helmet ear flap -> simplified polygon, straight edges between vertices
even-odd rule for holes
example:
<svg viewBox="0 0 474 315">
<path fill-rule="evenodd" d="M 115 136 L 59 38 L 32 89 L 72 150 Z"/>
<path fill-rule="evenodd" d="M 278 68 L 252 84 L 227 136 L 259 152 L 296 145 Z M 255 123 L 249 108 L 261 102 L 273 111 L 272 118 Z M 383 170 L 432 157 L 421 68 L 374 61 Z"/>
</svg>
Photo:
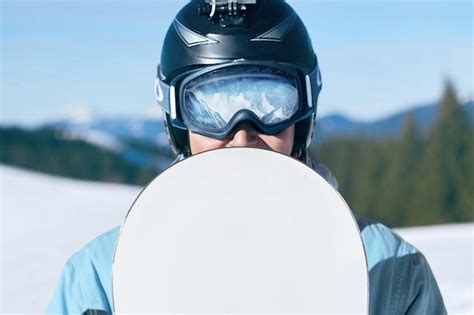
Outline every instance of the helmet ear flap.
<svg viewBox="0 0 474 315">
<path fill-rule="evenodd" d="M 310 146 L 314 128 L 315 120 L 315 113 L 308 118 L 298 122 L 295 125 L 295 130 L 293 150 L 292 155 L 297 157 L 301 162 L 307 163 L 308 155 L 308 147 Z"/>
<path fill-rule="evenodd" d="M 178 155 L 182 154 L 186 157 L 190 156 L 189 137 L 188 131 L 174 127 L 172 125 L 170 121 L 170 115 L 163 110 L 165 129 L 167 133 L 169 142 L 175 154 Z"/>
</svg>

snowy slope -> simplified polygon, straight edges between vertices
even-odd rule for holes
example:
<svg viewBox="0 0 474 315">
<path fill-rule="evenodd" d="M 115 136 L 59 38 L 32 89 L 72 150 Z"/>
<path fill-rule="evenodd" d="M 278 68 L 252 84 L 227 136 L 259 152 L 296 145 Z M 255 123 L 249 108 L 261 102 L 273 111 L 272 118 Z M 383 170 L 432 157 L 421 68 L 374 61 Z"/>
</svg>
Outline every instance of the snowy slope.
<svg viewBox="0 0 474 315">
<path fill-rule="evenodd" d="M 129 207 L 139 192 L 139 188 L 110 184 L 101 184 L 77 181 L 32 173 L 1 166 L 1 204 L 2 220 L 1 224 L 2 238 L 2 258 L 1 291 L 2 300 L 0 313 L 16 312 L 27 313 L 44 313 L 64 263 L 72 254 L 99 234 L 120 224 Z"/>
<path fill-rule="evenodd" d="M 63 265 L 67 258 L 96 236 L 109 229 L 120 224 L 129 207 L 141 188 L 121 185 L 84 182 L 49 176 L 25 171 L 0 165 L 1 245 L 1 290 L 0 313 L 44 313 Z M 474 224 L 454 225 L 399 229 L 400 234 L 425 253 L 439 282 L 450 314 L 474 314 L 473 278 Z"/>
</svg>

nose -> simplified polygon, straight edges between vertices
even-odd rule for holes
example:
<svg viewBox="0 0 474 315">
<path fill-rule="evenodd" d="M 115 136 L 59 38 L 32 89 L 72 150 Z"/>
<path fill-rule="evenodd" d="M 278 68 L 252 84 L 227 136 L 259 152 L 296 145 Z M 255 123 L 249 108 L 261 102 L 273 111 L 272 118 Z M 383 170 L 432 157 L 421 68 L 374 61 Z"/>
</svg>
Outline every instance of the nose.
<svg viewBox="0 0 474 315">
<path fill-rule="evenodd" d="M 256 144 L 258 140 L 258 133 L 252 125 L 248 122 L 240 122 L 234 129 L 232 133 L 229 138 L 230 140 L 228 144 L 231 147 L 248 147 L 252 146 Z"/>
</svg>

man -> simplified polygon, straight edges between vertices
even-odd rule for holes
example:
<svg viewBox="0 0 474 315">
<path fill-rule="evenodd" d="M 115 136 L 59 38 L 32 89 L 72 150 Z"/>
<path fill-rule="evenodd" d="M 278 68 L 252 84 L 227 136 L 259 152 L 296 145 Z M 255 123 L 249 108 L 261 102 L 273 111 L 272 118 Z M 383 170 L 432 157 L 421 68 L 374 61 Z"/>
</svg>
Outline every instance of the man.
<svg viewBox="0 0 474 315">
<path fill-rule="evenodd" d="M 157 99 L 164 112 L 164 117 L 171 144 L 180 159 L 208 150 L 226 147 L 251 147 L 277 151 L 293 157 L 311 166 L 335 187 L 337 183 L 325 167 L 311 164 L 307 150 L 311 140 L 321 82 L 318 62 L 305 26 L 290 6 L 281 0 L 242 0 L 236 1 L 221 0 L 190 1 L 180 12 L 166 34 L 156 84 Z M 370 312 L 374 314 L 442 314 L 446 313 L 437 284 L 423 255 L 384 225 L 356 216 L 367 255 L 370 284 Z M 49 309 L 49 313 L 82 313 L 88 310 L 100 310 L 111 313 L 111 275 L 112 259 L 118 228 L 100 236 L 77 253 L 67 262 Z"/>
</svg>

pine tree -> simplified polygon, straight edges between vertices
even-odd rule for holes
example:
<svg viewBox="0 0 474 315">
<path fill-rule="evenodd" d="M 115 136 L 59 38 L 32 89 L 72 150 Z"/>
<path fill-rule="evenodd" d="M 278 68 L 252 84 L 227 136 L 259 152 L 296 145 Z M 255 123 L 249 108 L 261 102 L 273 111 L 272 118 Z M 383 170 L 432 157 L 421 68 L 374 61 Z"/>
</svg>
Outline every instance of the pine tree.
<svg viewBox="0 0 474 315">
<path fill-rule="evenodd" d="M 317 162 L 327 165 L 337 179 L 339 184 L 340 191 L 351 207 L 354 193 L 354 188 L 357 182 L 355 173 L 359 158 L 360 144 L 361 141 L 347 137 L 337 139 L 333 138 L 324 142 L 319 144 L 310 151 L 313 152 L 312 159 Z"/>
<path fill-rule="evenodd" d="M 469 146 L 472 141 L 472 134 L 464 111 L 457 98 L 453 85 L 447 80 L 445 90 L 439 106 L 438 116 L 430 131 L 426 149 L 423 156 L 422 165 L 418 174 L 417 193 L 416 203 L 418 217 L 415 223 L 434 223 L 457 222 L 463 221 L 468 211 L 472 211 L 472 197 L 466 196 L 465 189 L 471 179 L 469 173 L 472 168 L 469 158 Z"/>
<path fill-rule="evenodd" d="M 419 160 L 422 147 L 422 140 L 418 132 L 413 112 L 406 115 L 400 138 L 394 141 L 393 145 L 385 149 L 389 154 L 389 160 L 387 164 L 387 169 L 381 181 L 379 197 L 377 201 L 377 207 L 381 217 L 388 219 L 387 224 L 394 226 L 403 226 L 412 225 L 414 220 L 413 202 L 416 197 L 413 193 L 417 184 L 416 181 L 416 171 L 419 165 Z"/>
<path fill-rule="evenodd" d="M 469 169 L 466 178 L 466 182 L 461 184 L 461 196 L 461 200 L 463 212 L 463 217 L 465 221 L 474 221 L 474 126 L 471 126 L 470 134 L 468 136 L 469 149 L 469 153 L 467 159 L 467 164 Z"/>
<path fill-rule="evenodd" d="M 359 142 L 360 149 L 357 161 L 354 163 L 355 171 L 355 184 L 353 188 L 353 207 L 363 215 L 388 223 L 393 220 L 383 214 L 378 206 L 378 201 L 380 194 L 380 185 L 386 169 L 387 154 L 385 149 L 390 147 L 379 140 L 369 139 L 361 139 Z"/>
</svg>

